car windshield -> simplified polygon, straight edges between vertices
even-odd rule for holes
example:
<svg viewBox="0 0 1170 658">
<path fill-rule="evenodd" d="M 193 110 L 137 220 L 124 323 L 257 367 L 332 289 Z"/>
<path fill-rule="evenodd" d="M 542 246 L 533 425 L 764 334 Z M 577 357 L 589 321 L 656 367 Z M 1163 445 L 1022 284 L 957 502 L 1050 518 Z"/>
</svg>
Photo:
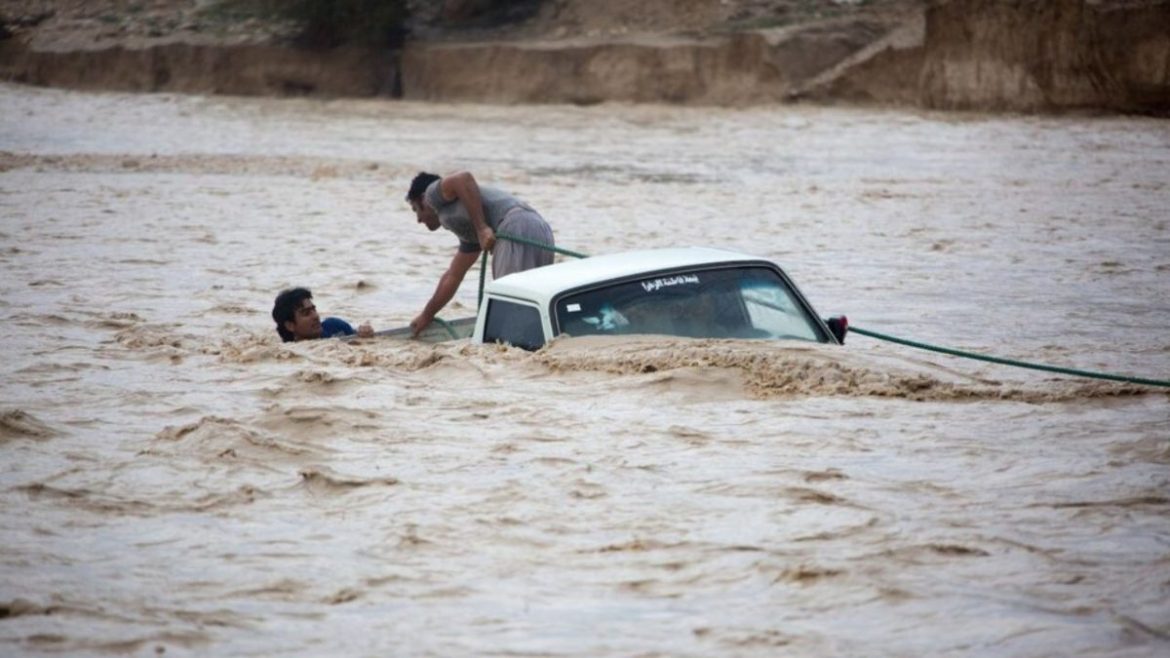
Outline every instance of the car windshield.
<svg viewBox="0 0 1170 658">
<path fill-rule="evenodd" d="M 570 335 L 661 334 L 689 337 L 732 338 L 780 338 L 827 342 L 827 338 L 794 292 L 777 272 L 767 267 L 756 266 L 692 271 L 629 281 L 565 296 L 556 302 L 557 321 L 561 332 Z"/>
</svg>

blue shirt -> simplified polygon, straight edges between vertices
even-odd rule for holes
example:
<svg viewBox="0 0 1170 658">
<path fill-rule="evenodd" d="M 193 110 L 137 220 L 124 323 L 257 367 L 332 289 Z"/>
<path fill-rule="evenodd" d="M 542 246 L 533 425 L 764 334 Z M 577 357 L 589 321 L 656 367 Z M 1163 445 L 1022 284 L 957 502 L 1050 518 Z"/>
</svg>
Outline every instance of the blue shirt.
<svg viewBox="0 0 1170 658">
<path fill-rule="evenodd" d="M 331 338 L 337 336 L 348 336 L 356 333 L 350 324 L 340 318 L 332 317 L 328 317 L 321 321 L 322 331 L 322 338 Z"/>
</svg>

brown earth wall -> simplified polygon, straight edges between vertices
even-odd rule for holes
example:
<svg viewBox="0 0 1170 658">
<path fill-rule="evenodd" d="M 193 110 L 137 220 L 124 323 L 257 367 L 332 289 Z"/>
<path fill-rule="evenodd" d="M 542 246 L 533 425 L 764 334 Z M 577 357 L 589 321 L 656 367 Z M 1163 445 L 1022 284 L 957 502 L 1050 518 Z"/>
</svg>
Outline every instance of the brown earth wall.
<svg viewBox="0 0 1170 658">
<path fill-rule="evenodd" d="M 1138 3 L 1108 5 L 1077 0 L 1019 1 L 997 0 L 956 0 L 931 7 L 927 12 L 923 60 L 919 88 L 922 106 L 941 109 L 1032 111 L 1095 109 L 1164 113 L 1170 110 L 1170 2 Z"/>
<path fill-rule="evenodd" d="M 37 51 L 9 42 L 0 46 L 0 78 L 29 84 L 80 89 L 249 95 L 288 95 L 359 96 L 391 95 L 394 85 L 394 55 L 357 49 L 340 49 L 322 53 L 265 45 L 195 45 L 179 43 L 133 49 L 120 47 L 66 51 Z"/>
<path fill-rule="evenodd" d="M 540 44 L 409 44 L 403 54 L 402 64 L 404 97 L 422 100 L 480 101 L 506 103 L 590 103 L 609 101 L 715 104 L 762 103 L 785 100 L 799 85 L 865 44 L 846 35 L 817 37 L 797 36 L 774 43 L 765 33 L 744 33 L 721 38 L 691 41 L 666 39 L 620 43 Z"/>
<path fill-rule="evenodd" d="M 133 49 L 121 47 L 67 51 L 38 51 L 12 39 L 0 43 L 0 79 L 70 88 L 254 95 L 387 96 L 418 100 L 505 103 L 592 103 L 612 101 L 732 105 L 810 99 L 819 102 L 879 103 L 953 110 L 1040 112 L 1087 110 L 1170 114 L 1170 0 L 1091 2 L 1087 0 L 950 0 L 931 5 L 919 17 L 916 31 L 862 20 L 689 38 L 647 36 L 617 40 L 496 41 L 476 43 L 409 41 L 401 53 L 388 54 L 357 50 L 310 52 L 270 45 L 199 45 L 175 43 Z M 917 36 L 893 39 L 894 33 Z"/>
</svg>

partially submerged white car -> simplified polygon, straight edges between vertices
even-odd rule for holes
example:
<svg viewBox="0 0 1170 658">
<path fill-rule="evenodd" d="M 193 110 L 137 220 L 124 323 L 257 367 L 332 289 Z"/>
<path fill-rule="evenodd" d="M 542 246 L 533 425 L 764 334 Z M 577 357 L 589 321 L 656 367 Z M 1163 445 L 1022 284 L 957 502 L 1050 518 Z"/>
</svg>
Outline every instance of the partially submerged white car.
<svg viewBox="0 0 1170 658">
<path fill-rule="evenodd" d="M 450 337 L 462 337 L 475 321 L 470 336 L 473 342 L 501 342 L 529 350 L 538 349 L 557 336 L 653 334 L 696 338 L 787 339 L 838 344 L 843 343 L 847 324 L 843 317 L 822 320 L 782 269 L 771 261 L 739 253 L 708 248 L 670 248 L 627 252 L 568 261 L 507 276 L 486 285 L 478 316 L 443 324 Z"/>
</svg>

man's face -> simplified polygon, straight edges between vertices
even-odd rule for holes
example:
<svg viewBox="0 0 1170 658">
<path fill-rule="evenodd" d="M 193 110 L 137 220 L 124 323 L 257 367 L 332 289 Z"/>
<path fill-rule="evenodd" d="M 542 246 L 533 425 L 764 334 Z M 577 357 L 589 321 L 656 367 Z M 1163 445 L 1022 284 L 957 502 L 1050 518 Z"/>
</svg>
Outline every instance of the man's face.
<svg viewBox="0 0 1170 658">
<path fill-rule="evenodd" d="M 411 207 L 415 214 L 418 222 L 424 224 L 430 231 L 434 231 L 440 228 L 440 223 L 436 212 L 420 200 L 410 200 Z"/>
<path fill-rule="evenodd" d="M 285 328 L 294 335 L 294 340 L 308 340 L 321 338 L 322 332 L 321 322 L 314 304 L 311 298 L 303 299 L 300 306 L 295 309 L 293 321 L 285 321 Z"/>
</svg>

